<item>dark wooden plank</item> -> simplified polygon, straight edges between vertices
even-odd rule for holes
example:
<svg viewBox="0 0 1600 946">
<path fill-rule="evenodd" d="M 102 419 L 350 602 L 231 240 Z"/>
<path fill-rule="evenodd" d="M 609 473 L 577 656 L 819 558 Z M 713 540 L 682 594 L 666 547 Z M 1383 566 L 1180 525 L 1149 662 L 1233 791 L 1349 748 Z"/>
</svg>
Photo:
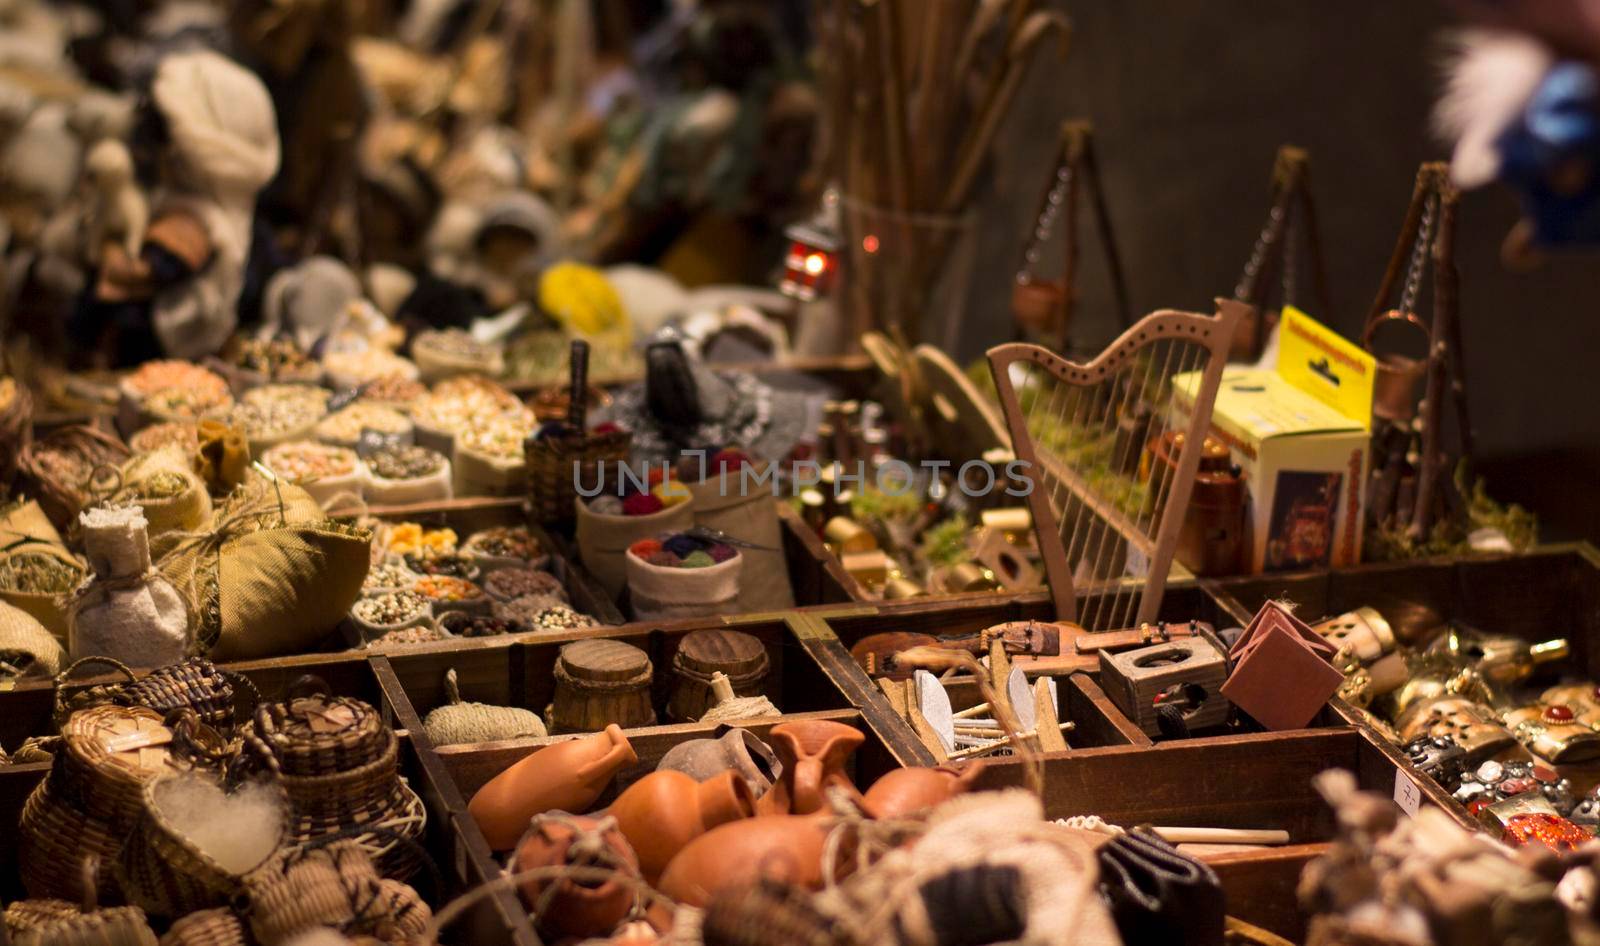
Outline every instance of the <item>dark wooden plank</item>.
<svg viewBox="0 0 1600 946">
<path fill-rule="evenodd" d="M 1217 873 L 1222 884 L 1229 915 L 1266 929 L 1293 942 L 1304 942 L 1307 919 L 1298 906 L 1296 892 L 1300 875 L 1306 863 L 1325 854 L 1330 846 L 1325 843 L 1308 843 L 1257 851 L 1212 855 L 1203 858 Z"/>
</svg>

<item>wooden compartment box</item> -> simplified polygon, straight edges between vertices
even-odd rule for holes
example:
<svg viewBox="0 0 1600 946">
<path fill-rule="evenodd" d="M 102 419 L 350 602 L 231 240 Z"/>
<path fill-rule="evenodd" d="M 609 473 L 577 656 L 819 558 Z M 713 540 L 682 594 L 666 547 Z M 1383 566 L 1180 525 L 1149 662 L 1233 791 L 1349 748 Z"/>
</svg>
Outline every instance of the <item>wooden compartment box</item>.
<svg viewBox="0 0 1600 946">
<path fill-rule="evenodd" d="M 850 648 L 870 634 L 892 631 L 918 632 L 937 636 L 968 635 L 1007 621 L 1049 620 L 1053 612 L 1046 594 L 1015 596 L 971 596 L 959 601 L 909 601 L 894 605 L 840 609 L 819 618 L 825 626 L 825 638 L 835 639 L 836 660 L 855 681 L 841 684 L 858 693 L 858 702 L 873 720 L 885 720 L 884 726 L 900 731 L 882 736 L 907 765 L 932 764 L 933 759 L 875 685 L 849 656 Z M 1058 676 L 1058 713 L 1063 721 L 1072 720 L 1077 727 L 1066 736 L 1070 750 L 1123 745 L 1148 747 L 1156 743 L 1110 701 L 1099 684 L 1097 665 L 1092 661 L 1018 656 L 1011 659 L 1031 677 L 1047 673 Z M 1224 608 L 1202 583 L 1190 581 L 1169 584 L 1159 617 L 1171 621 L 1201 620 L 1220 628 L 1239 623 L 1231 610 Z M 969 675 L 959 675 L 945 683 L 954 709 L 958 710 L 983 701 Z M 1329 707 L 1312 722 L 1314 728 L 1347 722 Z M 1190 742 L 1218 736 L 1204 732 Z M 1247 734 L 1269 739 L 1272 734 Z"/>
<path fill-rule="evenodd" d="M 1303 942 L 1306 919 L 1296 906 L 1295 889 L 1303 864 L 1325 852 L 1336 831 L 1334 814 L 1315 791 L 1309 780 L 1326 769 L 1342 768 L 1356 773 L 1361 788 L 1388 796 L 1394 785 L 1395 763 L 1361 727 L 1344 726 L 1274 735 L 1267 744 L 1252 735 L 1172 742 L 1151 748 L 1103 747 L 1043 759 L 1045 817 L 1095 816 L 1118 826 L 1196 827 L 1286 830 L 1290 843 L 1271 847 L 1197 846 L 1191 849 L 1218 872 L 1227 896 L 1227 913 L 1296 942 Z M 977 780 L 977 790 L 1025 785 L 1025 763 L 1015 757 L 991 762 Z"/>
<path fill-rule="evenodd" d="M 1249 617 L 1267 600 L 1286 599 L 1297 604 L 1297 614 L 1311 621 L 1370 605 L 1384 615 L 1402 642 L 1455 621 L 1488 633 L 1512 635 L 1531 642 L 1566 637 L 1572 656 L 1540 671 L 1553 683 L 1562 673 L 1600 682 L 1600 551 L 1585 543 L 1546 546 L 1522 554 L 1365 565 L 1342 570 L 1290 573 L 1221 580 L 1208 585 L 1220 605 L 1240 620 Z M 1397 747 L 1375 734 L 1374 738 L 1429 799 L 1449 811 L 1464 825 L 1482 827 L 1442 787 L 1414 769 Z M 1366 727 L 1364 714 L 1337 698 L 1329 706 L 1342 719 Z"/>
</svg>

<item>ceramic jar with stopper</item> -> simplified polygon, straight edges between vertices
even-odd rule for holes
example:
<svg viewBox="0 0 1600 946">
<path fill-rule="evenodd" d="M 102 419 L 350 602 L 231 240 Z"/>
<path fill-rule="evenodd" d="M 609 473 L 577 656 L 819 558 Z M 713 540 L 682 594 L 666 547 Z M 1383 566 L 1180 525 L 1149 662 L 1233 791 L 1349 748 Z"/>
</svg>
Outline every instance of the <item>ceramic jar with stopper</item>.
<svg viewBox="0 0 1600 946">
<path fill-rule="evenodd" d="M 152 567 L 148 535 L 148 523 L 140 506 L 93 508 L 80 514 L 85 550 L 94 576 L 75 593 L 69 614 L 70 652 L 74 659 L 90 656 L 110 657 L 132 667 L 153 668 L 179 662 L 187 655 L 190 644 L 190 617 L 186 603 L 175 587 Z"/>
</svg>

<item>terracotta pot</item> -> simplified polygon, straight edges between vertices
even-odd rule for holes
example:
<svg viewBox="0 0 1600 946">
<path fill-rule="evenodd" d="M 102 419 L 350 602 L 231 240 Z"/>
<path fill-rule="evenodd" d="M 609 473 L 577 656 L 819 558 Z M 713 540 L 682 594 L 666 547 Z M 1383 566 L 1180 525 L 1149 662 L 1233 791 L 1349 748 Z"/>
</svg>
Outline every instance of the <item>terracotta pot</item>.
<svg viewBox="0 0 1600 946">
<path fill-rule="evenodd" d="M 896 769 L 880 777 L 863 795 L 863 805 L 868 814 L 877 819 L 899 818 L 937 805 L 968 791 L 987 764 L 982 760 L 976 760 L 960 770 L 950 767 L 920 767 Z"/>
<path fill-rule="evenodd" d="M 551 810 L 582 811 L 592 805 L 618 770 L 639 760 L 620 727 L 612 724 L 602 733 L 549 745 L 515 763 L 478 790 L 469 803 L 469 810 L 493 850 L 506 850 L 515 845 L 534 816 Z"/>
<path fill-rule="evenodd" d="M 781 775 L 782 765 L 773 749 L 747 729 L 732 728 L 720 737 L 690 740 L 673 747 L 664 754 L 656 769 L 678 771 L 698 781 L 704 781 L 730 768 L 740 775 L 750 788 L 754 797 L 760 799 Z"/>
<path fill-rule="evenodd" d="M 770 739 L 783 767 L 783 774 L 758 803 L 758 814 L 808 814 L 826 810 L 825 788 L 836 785 L 859 797 L 858 793 L 845 770 L 845 763 L 864 740 L 863 734 L 851 726 L 827 720 L 808 720 L 781 724 L 771 730 Z"/>
<path fill-rule="evenodd" d="M 518 884 L 525 902 L 535 913 L 540 931 L 575 937 L 590 937 L 608 934 L 630 913 L 637 891 L 629 881 L 639 878 L 638 860 L 619 831 L 596 818 L 559 813 L 536 817 L 517 847 L 513 868 L 518 873 L 541 867 L 573 866 L 613 868 L 615 875 L 601 883 L 571 879 L 529 879 Z"/>
<path fill-rule="evenodd" d="M 685 846 L 665 869 L 657 889 L 678 903 L 703 908 L 718 892 L 731 887 L 753 883 L 764 877 L 774 877 L 810 889 L 820 889 L 828 819 L 811 816 L 774 815 L 737 820 L 709 830 Z"/>
<path fill-rule="evenodd" d="M 617 819 L 619 830 L 635 851 L 645 880 L 655 883 L 672 858 L 689 842 L 713 828 L 731 821 L 754 816 L 755 798 L 739 774 L 729 770 L 701 783 L 678 771 L 665 770 L 652 773 L 636 782 L 620 795 L 606 812 Z"/>
</svg>

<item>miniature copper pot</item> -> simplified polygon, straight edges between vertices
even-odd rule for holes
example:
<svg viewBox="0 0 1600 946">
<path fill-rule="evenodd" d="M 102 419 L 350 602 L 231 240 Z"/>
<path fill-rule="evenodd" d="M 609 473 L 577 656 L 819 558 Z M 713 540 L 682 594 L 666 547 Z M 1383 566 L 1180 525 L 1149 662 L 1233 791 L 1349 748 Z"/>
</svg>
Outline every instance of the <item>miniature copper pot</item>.
<svg viewBox="0 0 1600 946">
<path fill-rule="evenodd" d="M 654 884 L 675 855 L 690 842 L 707 831 L 725 823 L 754 815 L 756 801 L 747 784 L 736 772 L 729 770 L 701 783 L 678 771 L 660 770 L 644 777 L 625 790 L 606 812 L 617 820 L 618 828 L 636 853 L 644 878 Z"/>
<path fill-rule="evenodd" d="M 978 759 L 961 769 L 946 766 L 904 768 L 893 770 L 878 778 L 863 796 L 863 808 L 876 820 L 902 817 L 924 809 L 933 807 L 970 790 L 987 763 Z"/>
<path fill-rule="evenodd" d="M 1393 353 L 1376 356 L 1373 397 L 1373 415 L 1392 422 L 1408 422 L 1416 415 L 1418 397 L 1417 386 L 1426 374 L 1428 363 L 1425 359 L 1416 359 Z M 1372 352 L 1371 340 L 1377 329 L 1387 322 L 1396 321 L 1411 325 L 1431 340 L 1431 333 L 1415 314 L 1396 309 L 1388 311 L 1371 322 L 1363 332 L 1362 346 Z"/>
<path fill-rule="evenodd" d="M 861 732 L 845 724 L 824 720 L 808 720 L 781 724 L 771 729 L 770 736 L 783 768 L 782 776 L 760 800 L 756 809 L 761 815 L 808 814 L 826 810 L 825 787 L 838 786 L 853 794 L 858 794 L 845 770 L 845 763 L 865 739 Z"/>
<path fill-rule="evenodd" d="M 639 878 L 639 865 L 634 853 L 612 820 L 557 813 L 537 816 L 518 845 L 513 865 L 518 873 L 542 867 L 571 866 L 613 869 L 614 875 L 600 883 L 574 878 L 523 880 L 519 885 L 525 903 L 538 914 L 538 923 L 543 930 L 574 937 L 606 935 L 619 924 L 632 908 L 637 892 L 631 881 Z"/>
<path fill-rule="evenodd" d="M 552 810 L 581 811 L 592 805 L 619 769 L 637 763 L 637 756 L 620 727 L 612 724 L 603 732 L 582 738 L 555 743 L 533 753 L 506 769 L 476 792 L 467 807 L 493 850 L 505 850 L 515 845 L 533 816 Z"/>
<path fill-rule="evenodd" d="M 774 815 L 737 820 L 712 829 L 689 843 L 671 860 L 656 888 L 678 903 L 703 908 L 719 891 L 770 877 L 815 890 L 823 886 L 822 870 L 828 826 L 827 818 L 811 816 Z"/>
<path fill-rule="evenodd" d="M 1054 329 L 1065 305 L 1067 290 L 1063 280 L 1031 280 L 1026 282 L 1017 282 L 1013 285 L 1012 302 L 1012 311 L 1017 324 L 1029 330 L 1042 332 Z"/>
</svg>

